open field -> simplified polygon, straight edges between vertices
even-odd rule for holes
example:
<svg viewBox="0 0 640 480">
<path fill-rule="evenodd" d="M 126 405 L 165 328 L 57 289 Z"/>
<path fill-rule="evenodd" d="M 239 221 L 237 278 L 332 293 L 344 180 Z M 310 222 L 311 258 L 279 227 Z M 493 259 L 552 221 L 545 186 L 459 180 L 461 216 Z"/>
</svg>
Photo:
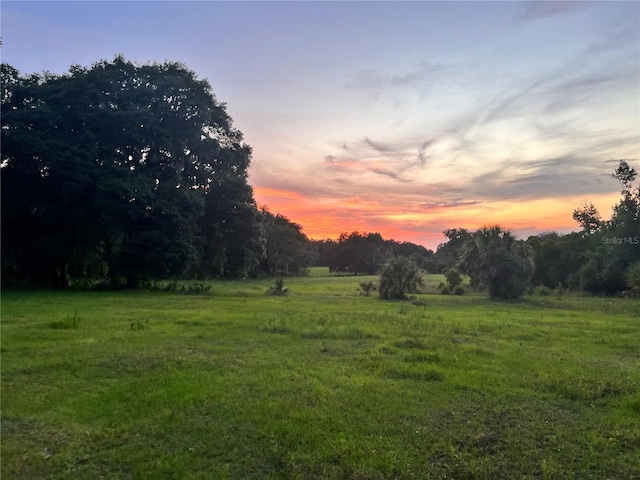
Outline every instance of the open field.
<svg viewBox="0 0 640 480">
<path fill-rule="evenodd" d="M 73 478 L 159 478 L 442 479 L 559 478 L 640 479 L 640 301 L 631 299 L 531 297 L 516 303 L 493 303 L 480 296 L 418 295 L 424 306 L 357 295 L 358 283 L 374 277 L 330 277 L 315 269 L 311 277 L 285 280 L 291 294 L 281 297 L 264 295 L 272 280 L 216 282 L 205 296 L 160 292 L 2 292 L 2 479 Z M 442 278 L 433 275 L 428 281 L 437 284 Z"/>
</svg>

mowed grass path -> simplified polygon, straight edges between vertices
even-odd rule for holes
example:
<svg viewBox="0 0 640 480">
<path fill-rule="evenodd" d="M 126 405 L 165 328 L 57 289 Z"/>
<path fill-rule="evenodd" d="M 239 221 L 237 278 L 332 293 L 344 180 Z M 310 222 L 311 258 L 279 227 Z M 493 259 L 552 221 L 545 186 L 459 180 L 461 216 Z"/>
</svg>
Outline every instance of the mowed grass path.
<svg viewBox="0 0 640 480">
<path fill-rule="evenodd" d="M 264 295 L 272 281 L 215 282 L 207 295 L 154 292 L 2 292 L 2 479 L 73 478 L 387 479 L 640 478 L 640 302 L 629 299 L 532 297 L 516 303 L 493 303 L 480 296 L 417 295 L 425 307 L 357 295 L 358 282 L 374 278 L 316 276 L 285 280 L 291 294 L 283 298 Z"/>
</svg>

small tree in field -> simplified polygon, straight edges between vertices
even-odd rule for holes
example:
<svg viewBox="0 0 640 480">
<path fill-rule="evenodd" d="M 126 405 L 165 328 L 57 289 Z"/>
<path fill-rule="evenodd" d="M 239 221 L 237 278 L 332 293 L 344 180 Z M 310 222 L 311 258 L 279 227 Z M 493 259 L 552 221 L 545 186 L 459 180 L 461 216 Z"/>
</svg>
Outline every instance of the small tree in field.
<svg viewBox="0 0 640 480">
<path fill-rule="evenodd" d="M 531 248 L 524 242 L 519 240 L 508 230 L 496 225 L 489 227 L 484 227 L 474 233 L 470 239 L 466 241 L 461 250 L 459 264 L 462 271 L 471 277 L 472 282 L 487 288 L 490 298 L 496 300 L 509 300 L 521 296 L 527 289 L 535 268 Z"/>
<path fill-rule="evenodd" d="M 402 299 L 406 298 L 406 294 L 417 290 L 417 287 L 425 284 L 417 266 L 406 257 L 391 257 L 383 266 L 379 275 L 379 293 L 381 298 L 386 299 Z"/>
<path fill-rule="evenodd" d="M 449 268 L 444 273 L 445 277 L 450 288 L 453 289 L 458 286 L 462 283 L 462 276 L 459 271 L 455 268 Z"/>
</svg>

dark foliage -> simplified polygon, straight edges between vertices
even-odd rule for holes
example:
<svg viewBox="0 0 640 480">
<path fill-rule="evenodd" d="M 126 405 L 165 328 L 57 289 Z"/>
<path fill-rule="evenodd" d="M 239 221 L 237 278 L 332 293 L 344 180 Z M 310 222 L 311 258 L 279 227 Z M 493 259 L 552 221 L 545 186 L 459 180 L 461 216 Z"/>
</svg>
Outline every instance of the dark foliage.
<svg viewBox="0 0 640 480">
<path fill-rule="evenodd" d="M 528 289 L 530 280 L 534 271 L 534 263 L 531 248 L 524 242 L 516 239 L 512 233 L 498 226 L 484 227 L 473 234 L 471 239 L 466 241 L 460 253 L 460 269 L 471 277 L 472 282 L 487 288 L 491 299 L 509 300 L 519 297 Z"/>
<path fill-rule="evenodd" d="M 73 66 L 64 76 L 47 74 L 22 76 L 12 67 L 2 64 L 2 272 L 4 281 L 29 285 L 65 286 L 70 281 L 89 278 L 108 278 L 115 284 L 125 281 L 128 287 L 136 287 L 142 280 L 175 276 L 244 276 L 256 268 L 261 253 L 259 216 L 246 180 L 251 151 L 235 128 L 223 104 L 216 100 L 209 85 L 179 63 L 136 65 L 119 56 L 112 61 L 101 61 L 88 68 Z"/>
<path fill-rule="evenodd" d="M 406 257 L 399 257 L 395 256 L 388 259 L 381 269 L 379 276 L 379 293 L 381 298 L 386 299 L 405 299 L 407 293 L 414 293 L 418 287 L 423 285 L 423 279 L 420 273 L 418 266 Z"/>
<path fill-rule="evenodd" d="M 284 216 L 279 214 L 275 215 L 262 208 L 261 215 L 265 238 L 266 253 L 261 262 L 261 270 L 268 275 L 302 276 L 307 274 L 308 269 L 315 261 L 317 254 L 315 247 L 302 231 L 301 225 L 294 223 Z"/>
<path fill-rule="evenodd" d="M 351 273 L 356 275 L 363 274 L 375 274 L 385 262 L 392 256 L 410 257 L 414 264 L 428 271 L 432 265 L 433 252 L 422 246 L 407 242 L 399 242 L 392 240 L 386 240 L 378 233 L 370 233 L 353 232 L 349 233 L 342 233 L 337 240 L 314 241 L 318 252 L 317 265 L 328 266 L 331 272 Z"/>
</svg>

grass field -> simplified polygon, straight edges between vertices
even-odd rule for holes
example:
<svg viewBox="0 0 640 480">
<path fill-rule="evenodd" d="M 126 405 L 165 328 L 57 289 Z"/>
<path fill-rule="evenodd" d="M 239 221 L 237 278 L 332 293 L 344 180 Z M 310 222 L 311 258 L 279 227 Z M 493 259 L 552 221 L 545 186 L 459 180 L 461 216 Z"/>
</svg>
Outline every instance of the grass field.
<svg viewBox="0 0 640 480">
<path fill-rule="evenodd" d="M 273 281 L 214 282 L 205 295 L 158 292 L 2 292 L 2 479 L 73 478 L 169 478 L 432 479 L 640 479 L 640 304 L 639 300 L 575 297 L 530 297 L 516 303 L 493 303 L 479 295 L 451 296 L 418 294 L 425 306 L 358 296 L 358 283 L 373 277 L 331 277 L 316 269 L 310 277 L 285 280 L 290 295 L 279 297 L 264 294 Z M 431 285 L 442 279 L 431 275 Z"/>
</svg>

